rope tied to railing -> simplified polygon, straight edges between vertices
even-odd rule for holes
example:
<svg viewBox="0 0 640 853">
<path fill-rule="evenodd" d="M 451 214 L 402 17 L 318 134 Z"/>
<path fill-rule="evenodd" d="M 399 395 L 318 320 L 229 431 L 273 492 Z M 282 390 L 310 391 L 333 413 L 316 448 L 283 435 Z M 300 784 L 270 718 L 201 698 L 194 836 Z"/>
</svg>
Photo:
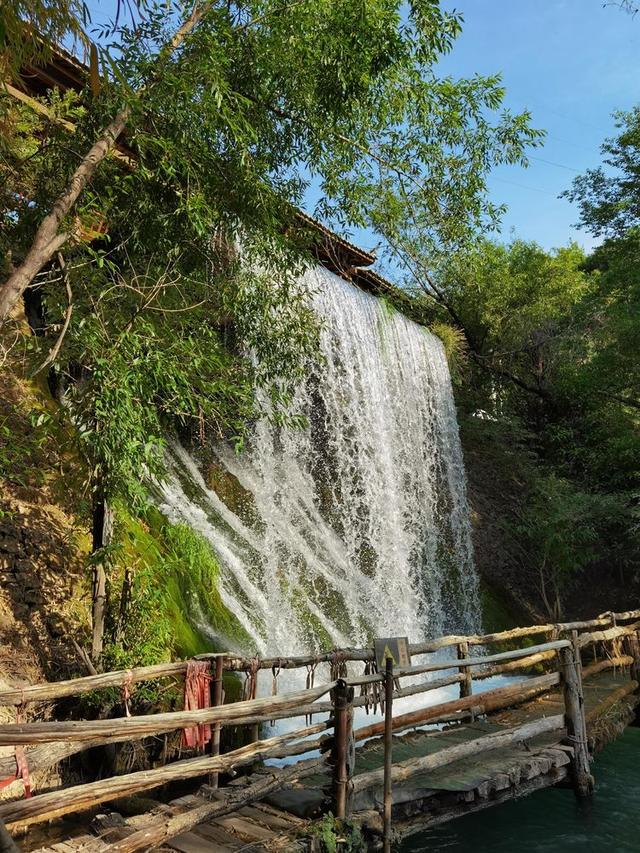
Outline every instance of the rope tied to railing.
<svg viewBox="0 0 640 853">
<path fill-rule="evenodd" d="M 374 714 L 376 713 L 379 697 L 379 692 L 377 683 L 369 683 L 365 682 L 360 687 L 360 695 L 364 697 L 365 701 L 365 712 L 368 716 L 371 707 Z M 365 661 L 363 675 L 366 677 L 374 674 L 378 671 L 375 661 Z"/>
<path fill-rule="evenodd" d="M 246 673 L 243 689 L 243 700 L 252 700 L 256 698 L 257 692 L 258 673 L 260 666 L 260 660 L 257 656 L 250 659 Z"/>
<path fill-rule="evenodd" d="M 278 658 L 277 663 L 272 666 L 272 686 L 271 695 L 275 697 L 278 693 L 278 682 L 277 680 L 282 668 L 281 664 L 281 660 L 282 659 Z"/>
<path fill-rule="evenodd" d="M 122 698 L 126 717 L 131 717 L 130 707 L 129 704 L 131 697 L 131 691 L 133 683 L 133 673 L 131 670 L 127 670 L 124 677 L 124 681 L 121 688 L 122 692 Z"/>
<path fill-rule="evenodd" d="M 342 650 L 334 650 L 331 656 L 331 668 L 330 681 L 336 681 L 342 678 L 346 678 L 348 673 L 346 653 Z"/>
<path fill-rule="evenodd" d="M 312 662 L 306 665 L 307 674 L 306 677 L 305 688 L 308 690 L 313 688 L 315 683 L 315 673 L 320 659 L 317 656 Z M 312 714 L 307 714 L 305 717 L 305 725 L 311 725 L 312 721 Z"/>
<path fill-rule="evenodd" d="M 281 671 L 282 666 L 280 657 L 278 658 L 276 663 L 272 667 L 272 683 L 271 696 L 277 696 L 278 692 L 278 677 Z M 271 726 L 275 726 L 275 719 L 270 721 Z"/>
</svg>

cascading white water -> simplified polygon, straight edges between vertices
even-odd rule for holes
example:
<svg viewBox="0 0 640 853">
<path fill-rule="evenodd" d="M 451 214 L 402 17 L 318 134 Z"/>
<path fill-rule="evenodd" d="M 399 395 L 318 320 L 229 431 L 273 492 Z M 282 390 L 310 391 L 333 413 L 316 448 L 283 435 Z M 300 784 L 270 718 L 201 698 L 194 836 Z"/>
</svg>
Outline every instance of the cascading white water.
<svg viewBox="0 0 640 853">
<path fill-rule="evenodd" d="M 477 577 L 474 571 L 463 463 L 448 367 L 441 342 L 427 330 L 320 266 L 307 272 L 304 279 L 322 323 L 320 345 L 323 358 L 310 368 L 308 378 L 297 394 L 296 407 L 309 418 L 307 429 L 278 428 L 265 417 L 257 423 L 248 450 L 238 456 L 226 445 L 215 448 L 216 464 L 204 472 L 183 447 L 173 447 L 170 478 L 162 487 L 162 508 L 172 521 L 186 522 L 207 537 L 220 560 L 222 600 L 255 640 L 257 652 L 285 654 L 320 646 L 362 644 L 373 636 L 406 635 L 414 641 L 452 629 L 472 631 L 479 627 Z"/>
</svg>

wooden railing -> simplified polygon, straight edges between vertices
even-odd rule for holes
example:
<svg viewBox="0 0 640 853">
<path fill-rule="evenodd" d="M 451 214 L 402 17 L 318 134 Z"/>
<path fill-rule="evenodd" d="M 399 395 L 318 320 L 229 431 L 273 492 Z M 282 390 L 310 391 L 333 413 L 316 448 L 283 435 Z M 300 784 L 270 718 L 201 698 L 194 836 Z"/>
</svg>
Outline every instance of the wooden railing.
<svg viewBox="0 0 640 853">
<path fill-rule="evenodd" d="M 32 769 L 42 769 L 86 748 L 157 735 L 206 723 L 214 727 L 209 753 L 175 761 L 162 766 L 40 794 L 32 798 L 0 804 L 0 817 L 13 830 L 87 808 L 121 796 L 154 788 L 169 782 L 207 776 L 217 785 L 217 774 L 231 772 L 260 760 L 309 755 L 295 766 L 276 770 L 248 796 L 264 796 L 265 787 L 273 789 L 310 773 L 328 773 L 331 781 L 329 795 L 334 815 L 346 816 L 352 792 L 383 785 L 383 770 L 353 776 L 353 744 L 384 734 L 384 720 L 353 728 L 354 708 L 383 705 L 386 674 L 375 670 L 373 649 L 340 649 L 316 655 L 267 659 L 247 658 L 228 653 L 198 656 L 211 663 L 211 707 L 112 719 L 20 722 L 0 726 L 0 746 L 26 747 L 26 758 Z M 565 713 L 485 736 L 393 767 L 391 779 L 396 781 L 468 756 L 551 731 L 565 732 L 573 747 L 572 771 L 576 790 L 583 795 L 590 790 L 589 757 L 581 680 L 611 667 L 631 667 L 628 692 L 637 688 L 640 677 L 640 610 L 607 614 L 582 622 L 540 625 L 477 636 L 448 636 L 409 646 L 412 657 L 442 653 L 392 671 L 393 685 L 387 684 L 387 727 L 395 732 L 429 724 L 462 721 L 519 704 L 562 684 Z M 189 662 L 182 661 L 0 691 L 0 706 L 15 706 L 22 721 L 30 704 L 51 702 L 97 690 L 127 686 L 157 679 L 184 677 Z M 275 689 L 279 670 L 303 670 L 305 689 L 221 705 L 223 672 L 245 673 L 253 683 L 248 695 L 255 695 L 255 682 L 262 670 L 270 670 Z M 256 736 L 262 723 L 305 716 L 305 726 L 219 754 L 221 728 L 229 726 L 251 727 Z M 402 697 L 418 695 L 458 683 L 459 698 L 424 706 L 404 714 L 390 716 L 391 703 Z M 546 667 L 546 672 L 484 692 L 474 693 L 475 682 L 497 675 L 527 670 L 535 666 Z M 0 758 L 0 777 L 15 774 L 15 758 Z M 583 663 L 583 652 L 600 644 L 607 655 Z M 541 643 L 498 651 L 499 646 L 538 637 Z M 134 836 L 114 847 L 113 851 L 136 850 Z M 428 673 L 442 676 L 402 685 L 404 679 Z M 323 683 L 313 684 L 323 668 L 328 677 Z M 312 717 L 329 712 L 329 718 L 314 723 Z M 359 661 L 365 665 L 362 674 L 352 672 Z M 473 653 L 474 647 L 484 647 L 483 653 Z"/>
</svg>

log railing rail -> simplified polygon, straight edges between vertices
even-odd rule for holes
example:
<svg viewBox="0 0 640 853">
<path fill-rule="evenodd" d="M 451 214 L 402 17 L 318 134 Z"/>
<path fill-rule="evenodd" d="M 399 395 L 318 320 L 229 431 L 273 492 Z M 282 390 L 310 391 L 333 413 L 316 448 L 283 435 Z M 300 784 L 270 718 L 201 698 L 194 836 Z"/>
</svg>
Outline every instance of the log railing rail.
<svg viewBox="0 0 640 853">
<path fill-rule="evenodd" d="M 25 748 L 28 761 L 38 770 L 55 763 L 63 757 L 96 745 L 139 739 L 204 723 L 212 724 L 214 736 L 210 752 L 157 767 L 0 804 L 0 818 L 13 830 L 89 807 L 128 794 L 151 789 L 172 781 L 207 776 L 217 785 L 218 775 L 267 759 L 309 756 L 315 772 L 328 772 L 331 782 L 328 790 L 334 815 L 347 816 L 352 792 L 381 784 L 382 772 L 362 773 L 354 778 L 354 744 L 383 735 L 384 721 L 353 728 L 354 708 L 377 706 L 384 693 L 385 672 L 372 672 L 373 648 L 333 650 L 316 655 L 259 659 L 224 653 L 198 656 L 212 664 L 212 707 L 194 711 L 178 711 L 101 720 L 39 721 L 0 725 L 0 745 Z M 397 781 L 471 755 L 556 730 L 572 748 L 572 775 L 577 793 L 586 797 L 591 787 L 582 681 L 609 668 L 630 667 L 630 682 L 617 693 L 637 689 L 640 672 L 640 609 L 621 613 L 606 613 L 590 620 L 532 626 L 483 635 L 443 637 L 409 646 L 412 657 L 440 653 L 394 671 L 393 700 L 459 684 L 459 697 L 391 716 L 393 732 L 437 723 L 462 721 L 522 703 L 561 685 L 565 703 L 565 715 L 544 718 L 393 766 L 392 779 Z M 187 670 L 187 660 L 0 691 L 0 706 L 16 706 L 21 714 L 30 703 L 57 701 L 95 690 L 127 686 L 144 681 L 183 677 Z M 261 669 L 313 669 L 325 663 L 328 680 L 305 689 L 222 705 L 221 680 L 224 672 L 248 672 L 254 678 Z M 265 738 L 220 755 L 220 730 L 228 726 L 258 726 L 272 720 L 307 717 L 304 728 Z M 532 669 L 543 667 L 543 673 L 474 694 L 474 682 L 505 673 Z M 600 659 L 582 660 L 598 644 L 607 651 Z M 287 769 L 269 785 L 285 784 L 292 775 Z M 0 773 L 11 769 L 11 760 L 0 759 Z M 430 680 L 415 680 L 416 675 L 440 674 Z M 357 662 L 365 662 L 364 675 L 354 671 Z M 486 646 L 484 655 L 471 652 L 475 646 Z M 505 643 L 517 647 L 497 651 Z M 317 714 L 328 714 L 328 719 L 318 720 Z M 527 645 L 534 636 L 542 642 Z"/>
</svg>

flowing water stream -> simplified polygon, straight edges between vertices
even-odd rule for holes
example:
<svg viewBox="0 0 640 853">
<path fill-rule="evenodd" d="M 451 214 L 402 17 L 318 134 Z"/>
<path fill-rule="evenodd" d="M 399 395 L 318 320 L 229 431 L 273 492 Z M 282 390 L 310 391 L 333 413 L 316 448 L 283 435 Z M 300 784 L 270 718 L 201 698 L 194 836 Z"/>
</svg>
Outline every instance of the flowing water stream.
<svg viewBox="0 0 640 853">
<path fill-rule="evenodd" d="M 161 508 L 172 521 L 184 521 L 202 533 L 211 544 L 221 565 L 221 593 L 225 604 L 255 640 L 257 652 L 285 654 L 335 645 L 365 644 L 374 635 L 408 635 L 413 642 L 451 630 L 476 631 L 479 621 L 477 578 L 474 570 L 463 463 L 451 385 L 444 349 L 438 338 L 382 302 L 319 266 L 305 273 L 305 284 L 321 322 L 319 360 L 309 366 L 307 381 L 298 389 L 295 407 L 309 422 L 305 429 L 276 427 L 266 416 L 256 424 L 247 449 L 239 455 L 226 445 L 216 447 L 206 464 L 178 445 L 171 450 L 171 477 L 162 487 Z"/>
</svg>

